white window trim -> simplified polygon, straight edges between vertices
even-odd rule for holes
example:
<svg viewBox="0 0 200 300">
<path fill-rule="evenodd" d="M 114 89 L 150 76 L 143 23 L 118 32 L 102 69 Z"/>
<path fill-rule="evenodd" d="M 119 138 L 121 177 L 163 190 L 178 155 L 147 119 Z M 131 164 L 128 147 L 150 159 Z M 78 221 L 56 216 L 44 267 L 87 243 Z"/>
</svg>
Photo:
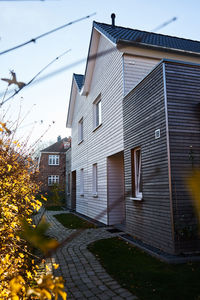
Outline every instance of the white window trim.
<svg viewBox="0 0 200 300">
<path fill-rule="evenodd" d="M 93 167 L 92 172 L 92 189 L 93 197 L 96 198 L 98 197 L 98 170 L 97 163 L 95 163 L 94 165 L 93 163 L 92 169 Z"/>
<path fill-rule="evenodd" d="M 140 182 L 141 172 L 141 149 L 142 148 L 138 147 L 133 150 L 134 160 L 134 177 L 135 181 L 134 190 L 135 196 L 130 197 L 131 200 L 141 201 L 143 199 L 143 195 L 142 192 L 139 191 Z M 137 154 L 136 156 L 137 151 L 140 151 L 140 155 L 139 165 L 138 167 L 137 158 Z"/>
<path fill-rule="evenodd" d="M 82 141 L 83 143 L 83 117 L 79 120 L 78 125 L 78 143 L 79 145 Z"/>
<path fill-rule="evenodd" d="M 52 185 L 56 183 L 59 184 L 59 175 L 48 175 L 48 186 L 54 186 Z"/>
<path fill-rule="evenodd" d="M 84 169 L 82 169 L 84 168 L 80 169 L 80 196 L 84 196 Z"/>
<path fill-rule="evenodd" d="M 93 103 L 93 131 L 94 131 L 102 125 L 102 102 L 101 95 L 99 95 L 95 101 Z M 100 107 L 99 105 L 100 102 Z"/>
<path fill-rule="evenodd" d="M 48 158 L 48 165 L 59 165 L 59 160 L 60 162 L 59 155 L 49 155 Z"/>
</svg>

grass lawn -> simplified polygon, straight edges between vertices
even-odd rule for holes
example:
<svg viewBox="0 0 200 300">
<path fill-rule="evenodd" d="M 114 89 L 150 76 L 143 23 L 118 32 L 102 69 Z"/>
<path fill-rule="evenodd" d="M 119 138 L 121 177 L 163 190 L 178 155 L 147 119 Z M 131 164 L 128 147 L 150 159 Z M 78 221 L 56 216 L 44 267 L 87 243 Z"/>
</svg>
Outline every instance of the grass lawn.
<svg viewBox="0 0 200 300">
<path fill-rule="evenodd" d="M 61 214 L 53 216 L 61 223 L 61 224 L 67 228 L 72 229 L 78 229 L 82 228 L 83 229 L 92 228 L 96 228 L 96 226 L 72 214 L 68 213 L 69 214 Z"/>
<path fill-rule="evenodd" d="M 109 274 L 119 282 L 122 286 L 126 288 L 140 299 L 143 300 L 156 300 L 160 299 L 165 300 L 195 300 L 200 299 L 200 263 L 190 263 L 178 265 L 171 265 L 161 262 L 118 238 L 113 238 L 111 239 L 106 239 L 97 241 L 89 245 L 89 249 L 99 260 Z"/>
</svg>

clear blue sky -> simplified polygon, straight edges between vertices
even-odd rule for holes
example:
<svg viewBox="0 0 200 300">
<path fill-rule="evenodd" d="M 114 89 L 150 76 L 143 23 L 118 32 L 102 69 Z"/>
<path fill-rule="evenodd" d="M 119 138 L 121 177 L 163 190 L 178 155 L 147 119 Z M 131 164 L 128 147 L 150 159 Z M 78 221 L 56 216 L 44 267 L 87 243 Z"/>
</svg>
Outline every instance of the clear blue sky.
<svg viewBox="0 0 200 300">
<path fill-rule="evenodd" d="M 200 40 L 200 20 L 199 16 L 200 6 L 200 1 L 196 0 L 159 0 L 142 0 L 138 1 L 134 0 L 79 0 L 75 1 L 70 0 L 22 1 L 0 1 L 0 51 L 5 50 L 61 25 L 92 13 L 97 12 L 94 17 L 63 29 L 39 40 L 35 44 L 31 44 L 7 54 L 0 56 L 0 77 L 9 78 L 9 70 L 14 70 L 19 81 L 27 82 L 52 60 L 68 49 L 72 50 L 44 72 L 41 76 L 77 61 L 87 56 L 93 20 L 106 23 L 111 23 L 110 15 L 114 12 L 116 16 L 116 25 L 149 31 L 174 17 L 179 19 L 159 31 L 159 33 L 187 38 L 196 40 Z M 19 136 L 24 137 L 29 135 L 32 142 L 38 138 L 45 131 L 49 124 L 52 124 L 51 128 L 42 139 L 55 141 L 58 135 L 65 136 L 70 135 L 65 126 L 71 86 L 72 74 L 76 73 L 85 74 L 85 62 L 36 85 L 26 88 L 0 110 L 7 110 L 6 117 L 11 120 L 16 119 L 19 111 L 20 99 L 22 100 L 21 118 L 28 114 L 18 129 Z M 0 95 L 6 88 L 7 84 L 0 80 Z"/>
</svg>

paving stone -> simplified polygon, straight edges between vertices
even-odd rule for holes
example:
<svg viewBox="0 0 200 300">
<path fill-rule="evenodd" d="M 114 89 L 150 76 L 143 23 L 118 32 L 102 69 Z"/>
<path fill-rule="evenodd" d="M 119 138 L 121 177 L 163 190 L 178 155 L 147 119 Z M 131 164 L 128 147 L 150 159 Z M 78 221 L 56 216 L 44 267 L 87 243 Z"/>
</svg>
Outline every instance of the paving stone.
<svg viewBox="0 0 200 300">
<path fill-rule="evenodd" d="M 113 299 L 117 300 L 122 299 L 130 300 L 137 299 L 137 297 L 133 295 L 128 291 L 122 287 L 106 273 L 105 269 L 100 264 L 96 258 L 87 248 L 90 243 L 100 239 L 116 236 L 116 234 L 111 234 L 104 227 L 95 229 L 88 229 L 84 230 L 74 239 L 68 243 L 65 243 L 62 248 L 58 249 L 52 258 L 52 263 L 54 262 L 59 263 L 60 267 L 56 270 L 56 274 L 62 275 L 65 280 L 65 285 L 68 295 L 67 299 L 70 300 L 93 300 L 100 299 L 102 300 Z M 77 230 L 68 229 L 61 225 L 53 216 L 62 212 L 45 211 L 47 221 L 51 224 L 48 234 L 60 241 L 64 240 Z M 36 215 L 38 221 L 40 217 Z"/>
</svg>

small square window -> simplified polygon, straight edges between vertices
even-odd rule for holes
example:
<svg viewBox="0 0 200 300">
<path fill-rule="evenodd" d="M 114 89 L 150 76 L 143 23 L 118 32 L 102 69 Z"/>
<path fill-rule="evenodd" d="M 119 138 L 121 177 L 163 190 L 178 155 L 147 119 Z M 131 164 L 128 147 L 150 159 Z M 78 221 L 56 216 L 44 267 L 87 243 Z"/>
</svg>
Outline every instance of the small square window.
<svg viewBox="0 0 200 300">
<path fill-rule="evenodd" d="M 83 119 L 82 117 L 78 123 L 78 142 L 81 143 L 79 142 L 83 141 Z"/>
<path fill-rule="evenodd" d="M 137 199 L 140 200 L 142 199 L 142 178 L 141 159 L 141 148 L 136 148 L 131 151 L 132 161 L 132 197 Z"/>
<path fill-rule="evenodd" d="M 57 175 L 52 175 L 48 176 L 48 186 L 51 186 L 55 184 L 59 184 L 59 176 Z"/>
<path fill-rule="evenodd" d="M 102 121 L 102 105 L 100 95 L 95 102 L 92 104 L 94 105 L 93 108 L 93 115 L 94 113 L 93 119 L 94 125 L 94 129 L 100 125 L 101 125 Z"/>
<path fill-rule="evenodd" d="M 59 155 L 49 155 L 48 164 L 51 165 L 59 165 Z"/>
</svg>

